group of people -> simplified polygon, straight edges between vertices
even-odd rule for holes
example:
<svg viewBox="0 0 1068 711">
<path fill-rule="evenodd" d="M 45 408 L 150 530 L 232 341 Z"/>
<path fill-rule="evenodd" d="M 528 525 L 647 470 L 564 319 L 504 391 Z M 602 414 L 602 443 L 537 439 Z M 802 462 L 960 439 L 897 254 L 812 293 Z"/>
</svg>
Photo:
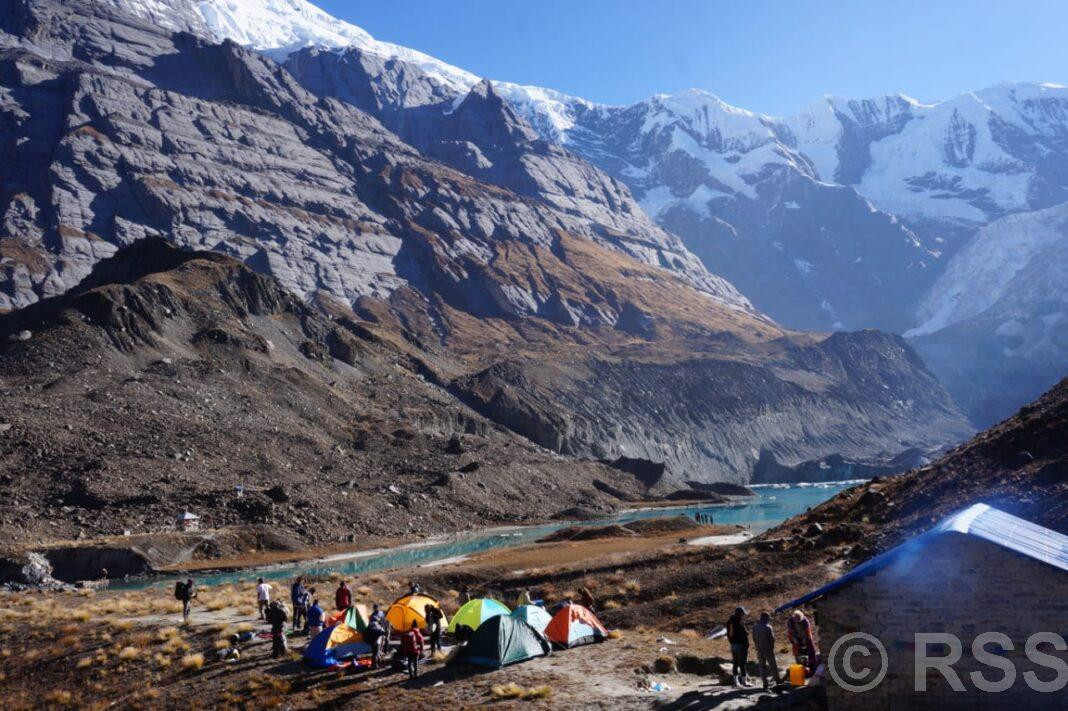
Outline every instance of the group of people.
<svg viewBox="0 0 1068 711">
<path fill-rule="evenodd" d="M 749 657 L 750 633 L 746 626 L 747 610 L 743 607 L 738 607 L 727 621 L 726 632 L 732 655 L 732 675 L 736 686 L 751 687 L 747 670 Z M 781 678 L 775 655 L 775 634 L 771 624 L 770 612 L 762 612 L 757 622 L 752 625 L 751 633 L 756 652 L 758 668 L 763 688 L 769 688 L 768 676 L 777 684 Z M 794 610 L 787 622 L 787 637 L 796 663 L 800 664 L 810 671 L 817 666 L 819 654 L 813 634 L 811 622 L 801 610 Z"/>
</svg>

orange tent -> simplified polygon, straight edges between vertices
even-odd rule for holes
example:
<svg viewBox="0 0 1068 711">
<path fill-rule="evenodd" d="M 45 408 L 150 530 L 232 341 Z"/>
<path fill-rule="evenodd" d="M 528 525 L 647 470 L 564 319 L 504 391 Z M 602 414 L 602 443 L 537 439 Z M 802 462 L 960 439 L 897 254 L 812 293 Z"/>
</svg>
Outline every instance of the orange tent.
<svg viewBox="0 0 1068 711">
<path fill-rule="evenodd" d="M 546 627 L 544 632 L 547 638 L 559 647 L 568 648 L 605 640 L 608 632 L 592 611 L 581 605 L 572 603 L 566 605 L 553 615 L 552 619 Z"/>
<path fill-rule="evenodd" d="M 410 629 L 413 624 L 422 629 L 426 629 L 425 608 L 427 604 L 440 609 L 440 603 L 434 598 L 424 594 L 408 594 L 395 601 L 387 610 L 386 617 L 395 633 L 402 633 Z M 448 622 L 443 613 L 442 625 L 446 626 Z"/>
</svg>

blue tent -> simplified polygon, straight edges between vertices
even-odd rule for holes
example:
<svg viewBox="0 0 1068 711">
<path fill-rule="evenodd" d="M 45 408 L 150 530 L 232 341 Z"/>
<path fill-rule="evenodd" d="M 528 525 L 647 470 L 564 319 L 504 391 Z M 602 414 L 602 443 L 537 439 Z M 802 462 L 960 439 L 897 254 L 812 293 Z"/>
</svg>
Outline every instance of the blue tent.
<svg viewBox="0 0 1068 711">
<path fill-rule="evenodd" d="M 322 631 L 310 642 L 303 655 L 305 663 L 315 667 L 329 667 L 338 665 L 358 657 L 372 654 L 372 647 L 363 640 L 362 633 L 356 629 L 343 622 Z"/>
<path fill-rule="evenodd" d="M 553 617 L 542 607 L 535 605 L 522 605 L 514 610 L 511 615 L 530 624 L 538 632 L 543 633 Z"/>
</svg>

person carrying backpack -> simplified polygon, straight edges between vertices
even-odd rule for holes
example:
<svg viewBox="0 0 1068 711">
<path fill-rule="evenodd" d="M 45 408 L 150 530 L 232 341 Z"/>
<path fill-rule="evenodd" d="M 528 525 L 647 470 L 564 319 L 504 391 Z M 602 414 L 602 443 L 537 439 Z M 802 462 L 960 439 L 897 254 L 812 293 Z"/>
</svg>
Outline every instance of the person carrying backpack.
<svg viewBox="0 0 1068 711">
<path fill-rule="evenodd" d="M 182 602 L 182 608 L 183 622 L 188 623 L 191 610 L 191 602 L 197 595 L 193 579 L 188 579 L 184 582 L 180 581 L 176 583 L 174 591 L 174 598 Z"/>
<path fill-rule="evenodd" d="M 427 603 L 424 608 L 424 618 L 426 623 L 430 646 L 430 655 L 437 651 L 441 651 L 442 623 L 444 616 L 443 612 L 435 605 Z"/>
<path fill-rule="evenodd" d="M 268 622 L 271 626 L 272 650 L 272 658 L 277 658 L 284 655 L 288 652 L 285 634 L 285 625 L 289 618 L 287 611 L 280 601 L 277 600 L 270 603 L 266 614 Z"/>
<path fill-rule="evenodd" d="M 418 675 L 418 665 L 419 659 L 424 650 L 424 639 L 416 623 L 413 622 L 411 628 L 401 636 L 401 652 L 406 663 L 409 679 L 415 679 Z"/>
</svg>

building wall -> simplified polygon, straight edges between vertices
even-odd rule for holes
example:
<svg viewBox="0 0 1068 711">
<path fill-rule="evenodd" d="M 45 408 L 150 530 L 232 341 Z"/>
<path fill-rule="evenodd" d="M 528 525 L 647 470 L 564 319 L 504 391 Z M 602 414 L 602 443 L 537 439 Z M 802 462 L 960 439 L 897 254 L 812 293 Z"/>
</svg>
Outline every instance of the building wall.
<svg viewBox="0 0 1068 711">
<path fill-rule="evenodd" d="M 895 709 L 1068 709 L 1068 688 L 1052 694 L 1037 694 L 1026 685 L 1023 673 L 1033 669 L 1041 680 L 1052 681 L 1057 672 L 1028 661 L 1023 648 L 1028 636 L 1037 632 L 1055 632 L 1068 640 L 1068 573 L 976 538 L 951 532 L 903 556 L 886 568 L 836 591 L 815 603 L 821 652 L 826 659 L 835 641 L 844 634 L 863 631 L 878 638 L 888 652 L 888 673 L 880 685 L 869 692 L 851 693 L 827 679 L 828 704 L 831 711 L 853 710 L 874 711 Z M 954 691 L 938 670 L 928 670 L 926 692 L 914 691 L 914 635 L 918 632 L 950 632 L 962 640 L 962 657 L 953 666 L 966 690 Z M 1002 670 L 980 664 L 971 654 L 972 639 L 983 632 L 1002 632 L 1011 638 L 1015 650 L 999 655 L 1014 662 L 1018 674 L 1014 686 L 1002 693 L 990 693 L 977 690 L 969 673 L 980 669 L 988 681 L 1002 680 Z M 1046 644 L 1040 649 L 1068 662 L 1068 651 L 1056 651 Z M 927 657 L 944 656 L 950 651 L 928 646 Z M 854 668 L 863 668 L 864 657 L 855 656 Z"/>
</svg>

